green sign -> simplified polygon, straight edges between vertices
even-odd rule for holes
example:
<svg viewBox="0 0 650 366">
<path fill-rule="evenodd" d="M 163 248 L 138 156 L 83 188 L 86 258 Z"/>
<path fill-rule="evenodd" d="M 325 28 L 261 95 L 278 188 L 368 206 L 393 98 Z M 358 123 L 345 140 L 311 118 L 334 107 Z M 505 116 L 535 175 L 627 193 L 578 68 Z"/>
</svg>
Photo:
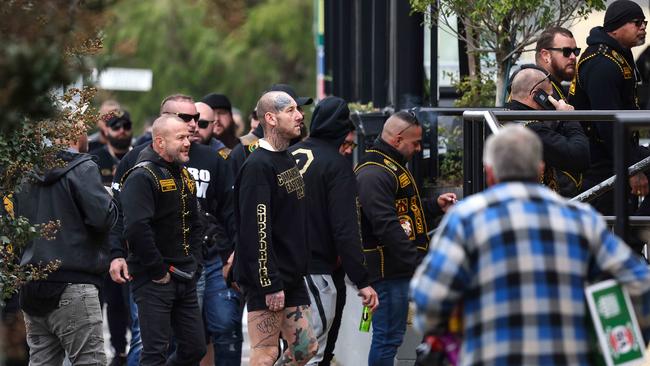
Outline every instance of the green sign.
<svg viewBox="0 0 650 366">
<path fill-rule="evenodd" d="M 626 291 L 615 280 L 607 280 L 588 287 L 585 291 L 594 326 L 605 362 L 608 366 L 631 365 L 639 365 L 644 363 L 645 357 L 645 347 L 631 302 Z"/>
</svg>

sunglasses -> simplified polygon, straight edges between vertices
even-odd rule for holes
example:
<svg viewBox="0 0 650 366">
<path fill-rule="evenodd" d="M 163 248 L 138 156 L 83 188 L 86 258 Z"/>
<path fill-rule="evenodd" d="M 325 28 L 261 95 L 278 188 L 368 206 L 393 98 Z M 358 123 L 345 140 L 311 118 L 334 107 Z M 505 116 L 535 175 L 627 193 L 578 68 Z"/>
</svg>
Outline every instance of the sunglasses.
<svg viewBox="0 0 650 366">
<path fill-rule="evenodd" d="M 109 126 L 112 131 L 119 131 L 117 130 L 123 129 L 126 131 L 130 131 L 132 127 L 132 122 L 128 121 L 119 121 L 117 122 L 116 122 L 110 126 Z"/>
<path fill-rule="evenodd" d="M 413 126 L 419 126 L 420 124 L 419 120 L 417 117 L 416 111 L 417 111 L 415 106 L 414 108 L 412 108 L 407 111 L 410 116 L 415 120 L 413 123 L 409 123 L 409 125 L 404 128 L 399 132 L 398 131 L 397 135 L 400 135 L 408 129 Z"/>
<path fill-rule="evenodd" d="M 577 57 L 580 53 L 581 52 L 581 48 L 577 48 L 563 47 L 561 48 L 547 48 L 548 50 L 561 51 L 563 56 L 568 58 L 572 54 L 573 54 Z"/>
<path fill-rule="evenodd" d="M 648 22 L 647 20 L 637 19 L 629 21 L 633 23 L 638 27 L 647 26 Z"/>
<path fill-rule="evenodd" d="M 164 112 L 162 113 L 169 114 L 173 114 L 177 116 L 185 122 L 187 123 L 193 120 L 198 121 L 200 117 L 200 113 L 194 114 L 189 114 L 174 112 Z"/>
<path fill-rule="evenodd" d="M 199 128 L 204 129 L 208 127 L 210 123 L 215 122 L 213 121 L 206 120 L 202 119 L 199 119 L 197 122 Z"/>
<path fill-rule="evenodd" d="M 536 88 L 550 77 L 550 73 L 547 73 L 544 78 L 540 80 L 535 84 L 534 85 L 529 92 L 530 95 L 532 95 Z"/>
<path fill-rule="evenodd" d="M 358 145 L 356 142 L 352 141 L 345 141 L 342 143 L 342 147 L 345 149 L 348 149 L 346 148 L 351 147 L 353 149 L 355 149 Z"/>
</svg>

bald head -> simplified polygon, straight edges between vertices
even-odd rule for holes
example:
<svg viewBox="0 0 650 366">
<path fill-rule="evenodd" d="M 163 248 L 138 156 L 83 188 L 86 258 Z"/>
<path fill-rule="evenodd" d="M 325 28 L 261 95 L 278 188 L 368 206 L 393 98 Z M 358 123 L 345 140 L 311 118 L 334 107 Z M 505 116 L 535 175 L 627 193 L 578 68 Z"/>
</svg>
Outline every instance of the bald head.
<svg viewBox="0 0 650 366">
<path fill-rule="evenodd" d="M 284 92 L 278 91 L 273 91 L 264 93 L 259 100 L 256 107 L 257 112 L 257 116 L 260 118 L 260 122 L 264 122 L 264 116 L 268 113 L 277 113 L 283 110 L 290 105 L 295 102 L 292 97 L 288 94 Z"/>
<path fill-rule="evenodd" d="M 531 89 L 537 85 L 541 87 L 545 87 L 547 83 L 551 83 L 548 80 L 544 80 L 547 76 L 544 72 L 533 68 L 528 68 L 522 70 L 517 73 L 512 83 L 511 95 L 512 99 L 520 101 L 527 98 L 530 95 Z"/>
<path fill-rule="evenodd" d="M 406 160 L 410 160 L 414 154 L 421 150 L 420 144 L 422 136 L 422 129 L 415 115 L 410 112 L 400 111 L 388 118 L 383 127 L 381 135 L 382 140 L 396 149 Z"/>
<path fill-rule="evenodd" d="M 197 132 L 192 138 L 192 142 L 198 142 L 202 144 L 209 144 L 213 136 L 213 131 L 215 118 L 215 114 L 213 109 L 207 104 L 202 102 L 196 102 L 195 105 L 197 111 L 200 115 L 200 119 L 197 122 L 198 127 Z"/>
<path fill-rule="evenodd" d="M 160 155 L 165 161 L 181 164 L 189 161 L 190 135 L 188 124 L 178 117 L 170 114 L 164 114 L 154 121 L 152 128 L 152 144 L 154 151 Z"/>
<path fill-rule="evenodd" d="M 170 131 L 173 129 L 174 125 L 179 123 L 186 124 L 180 118 L 175 115 L 171 114 L 163 114 L 154 121 L 152 127 L 152 138 L 155 139 L 159 137 L 163 138 L 169 135 Z"/>
</svg>

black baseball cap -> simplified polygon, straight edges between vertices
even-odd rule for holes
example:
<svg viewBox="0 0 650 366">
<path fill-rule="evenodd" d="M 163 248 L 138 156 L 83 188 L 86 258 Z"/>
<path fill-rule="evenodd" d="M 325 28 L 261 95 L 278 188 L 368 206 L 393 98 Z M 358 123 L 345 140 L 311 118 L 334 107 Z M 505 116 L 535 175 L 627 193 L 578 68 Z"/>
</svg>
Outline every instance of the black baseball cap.
<svg viewBox="0 0 650 366">
<path fill-rule="evenodd" d="M 232 112 L 232 106 L 230 100 L 223 94 L 212 93 L 203 97 L 201 101 L 202 102 L 208 105 L 213 109 L 225 109 Z"/>
</svg>

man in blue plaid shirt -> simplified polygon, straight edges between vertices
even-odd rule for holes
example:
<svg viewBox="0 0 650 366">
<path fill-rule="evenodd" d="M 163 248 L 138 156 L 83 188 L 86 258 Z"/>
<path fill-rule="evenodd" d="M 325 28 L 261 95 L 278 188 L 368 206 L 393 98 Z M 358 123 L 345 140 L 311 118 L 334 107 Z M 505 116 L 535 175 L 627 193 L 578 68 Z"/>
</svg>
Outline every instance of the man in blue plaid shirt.
<svg viewBox="0 0 650 366">
<path fill-rule="evenodd" d="M 588 338 L 590 323 L 584 292 L 584 285 L 610 275 L 626 287 L 635 303 L 646 310 L 650 309 L 650 271 L 642 259 L 631 252 L 627 245 L 609 231 L 600 215 L 587 205 L 569 202 L 536 182 L 543 169 L 541 142 L 535 134 L 523 127 L 513 125 L 506 127 L 488 139 L 485 146 L 484 163 L 489 189 L 459 202 L 445 217 L 427 255 L 411 282 L 412 297 L 417 308 L 416 327 L 429 334 L 442 334 L 453 309 L 462 304 L 463 338 L 460 359 L 461 365 L 588 365 L 590 344 Z M 650 313 L 638 314 L 642 326 Z"/>
</svg>

